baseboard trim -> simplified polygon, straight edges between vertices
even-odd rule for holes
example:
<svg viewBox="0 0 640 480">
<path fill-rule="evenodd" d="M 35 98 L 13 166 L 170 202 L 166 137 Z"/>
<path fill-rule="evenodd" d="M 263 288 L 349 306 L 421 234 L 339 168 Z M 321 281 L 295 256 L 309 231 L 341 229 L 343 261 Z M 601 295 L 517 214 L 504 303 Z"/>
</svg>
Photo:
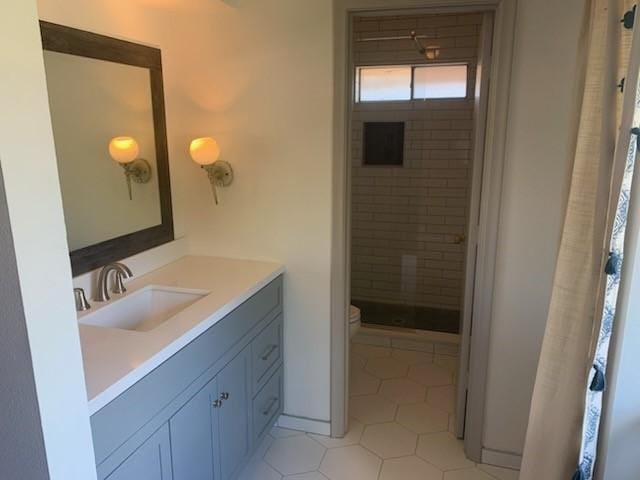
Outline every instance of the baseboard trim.
<svg viewBox="0 0 640 480">
<path fill-rule="evenodd" d="M 495 466 L 518 470 L 521 468 L 522 456 L 517 454 L 482 448 L 482 463 Z"/>
<path fill-rule="evenodd" d="M 288 429 L 329 436 L 331 433 L 331 425 L 329 421 L 325 421 L 283 414 L 278 418 L 277 426 Z"/>
</svg>

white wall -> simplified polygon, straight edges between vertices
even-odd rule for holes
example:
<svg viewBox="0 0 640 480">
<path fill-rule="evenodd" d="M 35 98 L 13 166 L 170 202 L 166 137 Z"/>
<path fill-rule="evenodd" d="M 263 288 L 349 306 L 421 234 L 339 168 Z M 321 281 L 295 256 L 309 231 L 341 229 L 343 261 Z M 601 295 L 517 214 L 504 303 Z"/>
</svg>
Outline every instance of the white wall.
<svg viewBox="0 0 640 480">
<path fill-rule="evenodd" d="M 77 324 L 73 302 L 71 277 L 59 184 L 55 180 L 58 175 L 50 120 L 40 37 L 34 0 L 5 3 L 0 20 L 0 29 L 7 40 L 0 45 L 0 112 L 0 162 L 3 173 L 21 291 L 50 478 L 54 480 L 84 479 L 91 480 L 96 476 Z"/>
<path fill-rule="evenodd" d="M 44 20 L 157 46 L 162 49 L 171 175 L 177 235 L 187 237 L 190 252 L 227 256 L 279 260 L 287 266 L 285 307 L 286 323 L 286 414 L 329 421 L 330 269 L 332 124 L 332 13 L 330 1 L 301 2 L 297 0 L 243 0 L 235 8 L 219 0 L 109 0 L 88 2 L 81 0 L 39 0 L 40 15 Z M 221 205 L 215 208 L 207 177 L 189 158 L 188 147 L 190 139 L 208 134 L 217 138 L 222 148 L 222 158 L 232 163 L 237 178 L 231 187 L 220 192 Z M 147 254 L 137 257 L 144 266 L 172 257 L 157 249 L 151 263 Z M 88 285 L 90 276 L 85 275 L 75 283 Z"/>
<path fill-rule="evenodd" d="M 569 169 L 572 162 L 573 130 L 577 117 L 577 64 L 578 42 L 585 3 L 581 0 L 530 0 L 519 2 L 517 19 L 511 96 L 499 236 L 485 416 L 484 446 L 489 449 L 521 454 L 523 449 L 531 397 L 546 320 L 567 193 Z"/>
<path fill-rule="evenodd" d="M 204 91 L 196 90 L 193 99 L 208 109 L 213 121 L 206 128 L 220 139 L 224 158 L 233 164 L 236 175 L 234 186 L 222 192 L 221 207 L 212 208 L 209 187 L 199 173 L 193 201 L 200 207 L 191 211 L 190 238 L 193 251 L 231 256 L 276 259 L 286 264 L 285 291 L 285 414 L 329 421 L 330 309 L 331 185 L 333 90 L 332 14 L 331 1 L 256 0 L 242 2 L 237 10 L 218 7 L 209 21 L 218 41 L 213 42 L 211 55 L 215 60 L 215 69 L 228 75 L 218 76 Z"/>
</svg>

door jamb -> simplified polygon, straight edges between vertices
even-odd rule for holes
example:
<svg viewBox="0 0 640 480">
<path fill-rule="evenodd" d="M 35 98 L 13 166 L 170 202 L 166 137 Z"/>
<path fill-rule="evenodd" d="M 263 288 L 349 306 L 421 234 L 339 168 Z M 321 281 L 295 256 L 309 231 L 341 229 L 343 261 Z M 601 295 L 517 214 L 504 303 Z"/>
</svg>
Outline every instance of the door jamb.
<svg viewBox="0 0 640 480">
<path fill-rule="evenodd" d="M 467 221 L 467 241 L 463 298 L 461 313 L 460 346 L 459 366 L 455 412 L 456 416 L 455 433 L 458 438 L 464 438 L 465 431 L 467 404 L 467 394 L 469 378 L 470 348 L 472 328 L 474 294 L 476 290 L 478 239 L 483 182 L 483 167 L 485 162 L 484 153 L 487 135 L 487 119 L 489 88 L 492 62 L 493 32 L 493 11 L 488 11 L 483 14 L 482 30 L 480 33 L 479 52 L 477 65 L 476 88 L 474 95 L 473 165 L 470 185 L 469 210 Z"/>
</svg>

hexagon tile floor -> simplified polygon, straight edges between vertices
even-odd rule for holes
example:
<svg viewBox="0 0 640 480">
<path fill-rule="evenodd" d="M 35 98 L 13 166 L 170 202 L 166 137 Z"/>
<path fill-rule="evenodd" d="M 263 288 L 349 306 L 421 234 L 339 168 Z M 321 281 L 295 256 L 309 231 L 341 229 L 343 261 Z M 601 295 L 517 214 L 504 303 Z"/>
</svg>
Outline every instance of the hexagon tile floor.
<svg viewBox="0 0 640 480">
<path fill-rule="evenodd" d="M 455 379 L 457 372 L 457 357 L 423 352 L 352 344 L 351 377 L 350 431 L 343 439 L 335 439 L 276 427 L 271 431 L 241 476 L 240 480 L 506 480 L 517 480 L 519 472 L 485 465 L 476 465 L 464 456 L 462 444 L 451 432 L 454 423 Z"/>
</svg>

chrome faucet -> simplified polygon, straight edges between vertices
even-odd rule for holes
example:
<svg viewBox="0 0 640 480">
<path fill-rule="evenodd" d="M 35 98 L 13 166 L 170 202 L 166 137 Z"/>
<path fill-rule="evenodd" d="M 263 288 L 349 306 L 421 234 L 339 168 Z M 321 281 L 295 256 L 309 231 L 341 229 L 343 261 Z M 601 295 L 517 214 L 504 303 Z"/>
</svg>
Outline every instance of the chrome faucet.
<svg viewBox="0 0 640 480">
<path fill-rule="evenodd" d="M 108 278 L 111 271 L 116 273 L 115 287 L 113 291 L 115 293 L 122 293 L 126 292 L 123 282 L 123 279 L 130 279 L 133 275 L 130 269 L 125 264 L 116 262 L 105 266 L 100 272 L 98 278 L 97 291 L 94 300 L 100 302 L 107 302 L 110 298 L 108 287 Z"/>
</svg>

